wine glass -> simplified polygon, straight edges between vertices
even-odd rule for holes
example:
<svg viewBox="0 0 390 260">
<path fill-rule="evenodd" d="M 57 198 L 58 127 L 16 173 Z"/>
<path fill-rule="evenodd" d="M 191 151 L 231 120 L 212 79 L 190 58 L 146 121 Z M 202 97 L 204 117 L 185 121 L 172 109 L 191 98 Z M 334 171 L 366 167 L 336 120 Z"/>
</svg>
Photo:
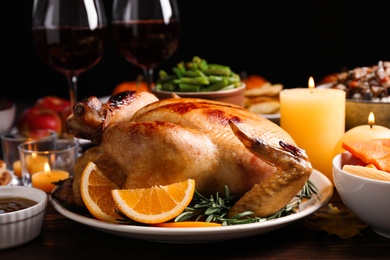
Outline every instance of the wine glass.
<svg viewBox="0 0 390 260">
<path fill-rule="evenodd" d="M 179 42 L 180 24 L 179 13 L 176 0 L 114 0 L 113 2 L 111 27 L 115 43 L 118 49 L 125 59 L 143 70 L 145 78 L 149 91 L 152 91 L 153 79 L 153 72 L 155 67 L 171 57 L 178 47 Z"/>
<path fill-rule="evenodd" d="M 106 16 L 102 0 L 34 0 L 32 16 L 32 35 L 36 51 L 39 57 L 55 70 L 65 75 L 68 82 L 70 94 L 70 100 L 72 111 L 77 99 L 78 77 L 82 73 L 96 65 L 101 59 L 103 55 L 107 33 L 107 25 Z"/>
</svg>

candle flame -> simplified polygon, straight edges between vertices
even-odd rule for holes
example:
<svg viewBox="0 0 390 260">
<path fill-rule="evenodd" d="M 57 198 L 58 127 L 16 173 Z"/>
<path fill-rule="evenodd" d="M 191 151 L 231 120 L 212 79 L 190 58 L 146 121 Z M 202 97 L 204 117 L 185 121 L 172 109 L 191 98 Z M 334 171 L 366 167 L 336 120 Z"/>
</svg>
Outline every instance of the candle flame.
<svg viewBox="0 0 390 260">
<path fill-rule="evenodd" d="M 315 88 L 315 83 L 313 77 L 310 77 L 308 83 L 309 90 L 310 89 Z"/>
<path fill-rule="evenodd" d="M 370 112 L 368 118 L 368 123 L 370 126 L 371 129 L 372 127 L 375 123 L 375 117 L 373 112 Z"/>
<path fill-rule="evenodd" d="M 44 166 L 44 172 L 46 173 L 50 171 L 51 169 L 49 164 L 47 163 L 45 163 Z"/>
</svg>

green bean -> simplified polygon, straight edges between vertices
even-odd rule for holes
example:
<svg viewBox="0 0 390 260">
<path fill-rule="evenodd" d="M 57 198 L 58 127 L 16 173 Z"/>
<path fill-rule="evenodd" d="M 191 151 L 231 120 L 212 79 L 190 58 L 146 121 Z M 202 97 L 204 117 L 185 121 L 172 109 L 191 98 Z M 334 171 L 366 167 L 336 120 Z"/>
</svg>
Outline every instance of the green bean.
<svg viewBox="0 0 390 260">
<path fill-rule="evenodd" d="M 199 56 L 194 56 L 192 60 L 192 63 L 199 64 L 203 61 L 202 60 Z"/>
<path fill-rule="evenodd" d="M 207 69 L 208 67 L 207 61 L 203 59 L 202 58 L 200 65 L 199 63 L 199 67 L 203 70 Z"/>
<path fill-rule="evenodd" d="M 229 76 L 231 75 L 231 71 L 230 69 L 222 68 L 210 68 L 210 67 L 202 72 L 206 75 L 214 75 L 225 76 Z"/>
<path fill-rule="evenodd" d="M 228 84 L 228 80 L 225 78 L 222 79 L 222 80 L 208 86 L 203 88 L 201 91 L 203 92 L 212 91 L 216 91 L 221 89 L 227 86 Z"/>
<path fill-rule="evenodd" d="M 163 79 L 167 77 L 168 75 L 168 73 L 164 70 L 160 70 L 158 74 L 160 79 Z"/>
<path fill-rule="evenodd" d="M 205 75 L 201 70 L 197 69 L 190 69 L 192 70 L 187 70 L 184 75 L 186 77 L 205 77 Z"/>
<path fill-rule="evenodd" d="M 208 67 L 211 69 L 222 69 L 231 71 L 230 67 L 228 66 L 217 64 L 208 64 Z"/>
<path fill-rule="evenodd" d="M 170 75 L 166 76 L 164 78 L 160 78 L 158 82 L 160 83 L 164 83 L 171 82 L 172 80 L 172 83 L 175 78 L 176 80 L 176 76 L 174 75 Z"/>
<path fill-rule="evenodd" d="M 210 83 L 208 77 L 191 77 L 193 78 L 187 77 L 182 77 L 182 78 L 174 80 L 175 83 L 178 84 L 185 83 L 189 84 L 202 85 L 209 85 Z"/>
<path fill-rule="evenodd" d="M 229 83 L 236 83 L 240 82 L 240 78 L 234 77 L 227 77 Z"/>
<path fill-rule="evenodd" d="M 181 62 L 177 64 L 177 69 L 178 67 L 181 73 L 181 75 L 184 75 L 186 71 L 185 64 L 184 62 Z"/>
<path fill-rule="evenodd" d="M 173 67 L 172 70 L 176 76 L 177 78 L 181 78 L 183 75 L 181 70 L 177 67 Z"/>
<path fill-rule="evenodd" d="M 211 75 L 208 76 L 210 83 L 215 83 L 223 80 L 223 77 L 219 76 Z"/>
<path fill-rule="evenodd" d="M 157 83 L 155 88 L 157 89 L 155 90 L 171 91 L 175 91 L 176 89 L 176 88 L 175 84 L 171 83 L 167 83 L 163 84 Z"/>
<path fill-rule="evenodd" d="M 201 85 L 187 84 L 186 84 L 182 83 L 184 84 L 179 84 L 179 87 L 180 91 L 187 92 L 199 92 L 201 88 Z"/>
</svg>

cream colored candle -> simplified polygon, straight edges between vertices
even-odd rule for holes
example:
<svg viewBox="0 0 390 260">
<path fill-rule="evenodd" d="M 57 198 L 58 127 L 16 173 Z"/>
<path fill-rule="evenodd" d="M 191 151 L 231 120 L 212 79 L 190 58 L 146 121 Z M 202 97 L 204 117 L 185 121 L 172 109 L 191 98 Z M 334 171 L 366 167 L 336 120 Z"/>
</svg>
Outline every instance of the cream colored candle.
<svg viewBox="0 0 390 260">
<path fill-rule="evenodd" d="M 305 150 L 314 168 L 324 174 L 333 182 L 332 171 L 332 162 L 334 149 L 337 142 L 345 132 L 345 112 L 346 94 L 344 91 L 335 89 L 318 89 L 314 88 L 314 81 L 310 77 L 309 84 L 309 88 L 284 89 L 280 94 L 280 101 L 281 127 L 289 133 L 295 141 L 297 145 Z"/>
<path fill-rule="evenodd" d="M 26 157 L 26 161 L 27 169 L 30 174 L 36 173 L 44 170 L 44 166 L 47 162 L 48 164 L 48 158 L 44 156 L 38 155 L 35 153 L 30 154 L 32 155 L 27 155 Z"/>
<path fill-rule="evenodd" d="M 365 140 L 385 138 L 390 138 L 390 129 L 386 127 L 375 125 L 375 116 L 373 112 L 370 112 L 368 118 L 368 125 L 363 125 L 357 126 L 347 131 L 339 140 L 336 145 L 334 153 L 334 156 L 340 153 L 345 152 L 345 149 L 342 148 L 342 142 L 346 140 Z"/>
<path fill-rule="evenodd" d="M 69 174 L 67 171 L 59 170 L 50 170 L 50 167 L 47 163 L 45 166 L 45 170 L 34 174 L 31 176 L 32 184 L 33 187 L 40 189 L 46 192 L 46 193 L 50 193 L 52 191 L 55 186 L 53 183 L 62 180 L 69 178 Z"/>
</svg>

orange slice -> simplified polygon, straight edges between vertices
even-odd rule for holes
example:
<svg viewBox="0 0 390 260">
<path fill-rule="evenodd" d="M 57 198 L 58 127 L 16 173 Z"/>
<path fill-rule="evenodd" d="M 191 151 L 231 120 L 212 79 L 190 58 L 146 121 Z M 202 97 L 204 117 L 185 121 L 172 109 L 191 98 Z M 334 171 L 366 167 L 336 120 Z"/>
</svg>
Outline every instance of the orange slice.
<svg viewBox="0 0 390 260">
<path fill-rule="evenodd" d="M 185 181 L 163 186 L 161 185 L 156 185 L 150 188 L 128 189 L 116 189 L 111 192 L 114 201 L 118 209 L 129 218 L 141 223 L 152 224 L 165 222 L 174 218 L 180 214 L 189 204 L 192 200 L 195 189 L 195 182 L 192 178 Z"/>
<path fill-rule="evenodd" d="M 81 192 L 81 196 L 85 205 L 91 214 L 97 219 L 113 223 L 118 223 L 117 219 L 121 219 L 121 217 L 115 212 L 116 206 L 111 195 L 111 190 L 120 188 L 105 176 L 98 168 L 93 162 L 89 162 L 85 168 L 82 174 L 80 186 Z"/>
</svg>

